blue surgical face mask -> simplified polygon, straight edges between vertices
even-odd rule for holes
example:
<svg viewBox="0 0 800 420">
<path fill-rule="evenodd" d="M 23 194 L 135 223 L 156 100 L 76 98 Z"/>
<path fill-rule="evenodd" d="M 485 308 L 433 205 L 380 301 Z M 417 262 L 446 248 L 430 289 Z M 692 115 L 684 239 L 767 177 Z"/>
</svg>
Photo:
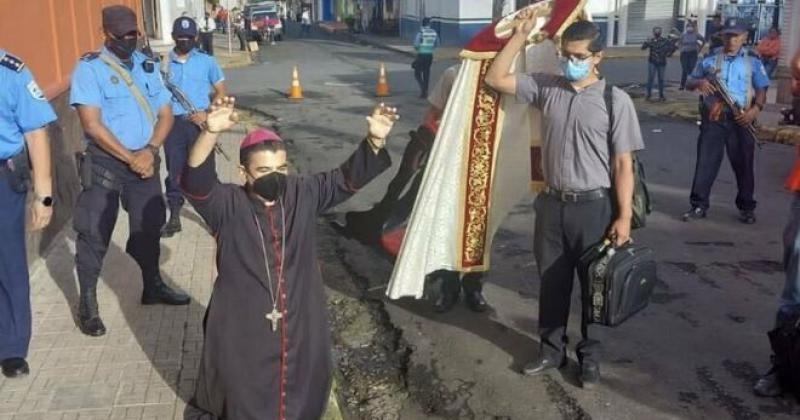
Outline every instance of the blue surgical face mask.
<svg viewBox="0 0 800 420">
<path fill-rule="evenodd" d="M 570 82 L 576 82 L 584 79 L 589 76 L 591 67 L 590 63 L 591 57 L 589 57 L 583 60 L 564 59 L 561 64 L 564 75 Z"/>
</svg>

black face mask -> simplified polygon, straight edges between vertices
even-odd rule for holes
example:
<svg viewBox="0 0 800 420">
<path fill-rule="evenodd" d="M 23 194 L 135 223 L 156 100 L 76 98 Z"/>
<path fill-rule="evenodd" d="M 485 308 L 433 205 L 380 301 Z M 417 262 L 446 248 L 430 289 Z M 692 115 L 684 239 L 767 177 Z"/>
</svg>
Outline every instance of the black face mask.
<svg viewBox="0 0 800 420">
<path fill-rule="evenodd" d="M 117 39 L 113 38 L 108 41 L 108 47 L 116 56 L 122 60 L 129 60 L 136 49 L 138 42 L 138 38 L 132 38 L 128 39 L 124 38 Z"/>
<path fill-rule="evenodd" d="M 195 46 L 195 39 L 180 39 L 175 41 L 175 48 L 176 52 L 182 55 L 188 54 Z"/>
<path fill-rule="evenodd" d="M 282 196 L 286 188 L 287 175 L 279 172 L 273 172 L 253 180 L 252 191 L 267 201 L 275 201 Z"/>
</svg>

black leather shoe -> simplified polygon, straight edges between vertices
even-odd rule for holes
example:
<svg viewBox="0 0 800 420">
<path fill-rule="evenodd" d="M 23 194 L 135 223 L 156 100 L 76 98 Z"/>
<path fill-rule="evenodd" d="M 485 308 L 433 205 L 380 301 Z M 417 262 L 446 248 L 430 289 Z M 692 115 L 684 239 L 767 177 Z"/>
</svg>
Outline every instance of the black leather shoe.
<svg viewBox="0 0 800 420">
<path fill-rule="evenodd" d="M 756 223 L 756 219 L 755 215 L 753 211 L 742 211 L 741 210 L 739 219 L 741 223 L 748 224 L 752 224 Z"/>
<path fill-rule="evenodd" d="M 106 334 L 106 329 L 99 315 L 96 293 L 96 289 L 92 288 L 81 292 L 79 305 L 78 318 L 78 325 L 81 332 L 89 336 L 98 337 Z"/>
<path fill-rule="evenodd" d="M 526 364 L 522 372 L 525 376 L 537 376 L 550 370 L 566 366 L 567 360 L 565 354 L 553 353 L 555 354 L 545 354 L 533 362 Z"/>
<path fill-rule="evenodd" d="M 182 230 L 182 227 L 180 219 L 180 210 L 178 209 L 170 212 L 170 217 L 166 225 L 163 227 L 161 236 L 166 238 L 171 237 L 178 233 Z"/>
<path fill-rule="evenodd" d="M 141 300 L 142 305 L 166 304 L 167 305 L 186 305 L 190 303 L 190 297 L 186 294 L 175 290 L 171 288 L 159 279 L 159 280 L 155 285 L 144 290 Z"/>
<path fill-rule="evenodd" d="M 10 358 L 2 361 L 2 371 L 3 375 L 9 378 L 14 378 L 30 374 L 29 373 L 29 366 L 24 358 Z"/>
<path fill-rule="evenodd" d="M 584 360 L 581 364 L 581 368 L 580 379 L 581 387 L 585 389 L 589 389 L 599 384 L 600 380 L 600 373 L 598 364 L 596 362 L 588 360 Z"/>
<path fill-rule="evenodd" d="M 434 305 L 434 308 L 437 313 L 444 313 L 448 312 L 453 309 L 459 298 L 459 293 L 441 293 Z"/>
<path fill-rule="evenodd" d="M 698 220 L 706 217 L 706 210 L 699 207 L 692 207 L 691 209 L 682 215 L 682 221 L 687 222 L 694 220 Z"/>
<path fill-rule="evenodd" d="M 474 312 L 481 313 L 487 310 L 489 306 L 485 299 L 480 291 L 472 291 L 468 292 L 465 292 L 465 300 L 468 308 Z"/>
</svg>

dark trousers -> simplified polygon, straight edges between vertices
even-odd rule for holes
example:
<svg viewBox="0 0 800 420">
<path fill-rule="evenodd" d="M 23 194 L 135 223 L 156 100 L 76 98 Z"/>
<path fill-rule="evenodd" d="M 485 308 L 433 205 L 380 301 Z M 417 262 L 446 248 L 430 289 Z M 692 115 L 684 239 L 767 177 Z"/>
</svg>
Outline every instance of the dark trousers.
<svg viewBox="0 0 800 420">
<path fill-rule="evenodd" d="M 720 122 L 710 122 L 705 119 L 702 124 L 697 146 L 697 161 L 690 199 L 692 206 L 708 210 L 710 192 L 718 173 L 724 155 L 726 151 L 736 177 L 738 192 L 736 199 L 737 208 L 744 211 L 751 211 L 755 209 L 757 203 L 754 199 L 754 164 L 755 140 L 750 137 L 747 131 L 730 118 L 723 116 L 724 120 Z"/>
<path fill-rule="evenodd" d="M 77 233 L 76 254 L 76 265 L 81 291 L 95 287 L 98 279 L 118 215 L 120 202 L 128 214 L 130 232 L 125 251 L 138 263 L 142 273 L 145 289 L 154 285 L 159 277 L 160 233 L 165 221 L 165 208 L 158 169 L 151 178 L 142 179 L 123 163 L 91 145 L 87 151 L 92 155 L 92 165 L 96 171 L 107 170 L 116 177 L 118 188 L 109 189 L 95 182 L 88 188 L 84 188 L 78 198 L 74 214 L 73 227 Z"/>
<path fill-rule="evenodd" d="M 767 74 L 770 79 L 773 77 L 774 73 L 777 68 L 778 63 L 778 59 L 776 58 L 772 58 L 768 59 L 764 59 L 763 62 L 765 70 Z"/>
<path fill-rule="evenodd" d="M 0 169 L 0 235 L 1 239 L 0 244 L 0 360 L 18 357 L 27 357 L 31 333 L 31 313 L 29 276 L 26 256 L 25 235 L 25 210 L 26 194 L 17 192 L 11 189 L 5 169 Z"/>
<path fill-rule="evenodd" d="M 680 87 L 685 88 L 688 76 L 692 73 L 696 65 L 698 58 L 698 52 L 696 51 L 681 52 L 680 58 L 682 69 L 682 73 Z"/>
<path fill-rule="evenodd" d="M 647 97 L 650 97 L 654 82 L 654 79 L 657 75 L 658 81 L 659 96 L 664 99 L 664 76 L 666 64 L 659 65 L 652 63 L 648 63 L 648 70 L 647 93 Z"/>
<path fill-rule="evenodd" d="M 179 184 L 182 171 L 187 163 L 189 151 L 194 144 L 200 132 L 200 128 L 188 119 L 188 116 L 183 115 L 175 118 L 173 126 L 168 135 L 164 147 L 166 163 L 168 172 L 168 176 L 165 180 L 165 185 L 167 201 L 170 211 L 179 211 L 184 203 L 184 198 Z"/>
<path fill-rule="evenodd" d="M 793 110 L 792 108 L 793 118 L 794 124 L 799 125 L 800 125 L 800 97 L 797 97 L 793 99 Z"/>
<path fill-rule="evenodd" d="M 243 30 L 239 29 L 236 30 L 236 35 L 239 41 L 240 45 L 240 51 L 246 51 L 247 49 L 247 44 L 245 34 Z"/>
<path fill-rule="evenodd" d="M 477 292 L 482 292 L 482 281 L 483 273 L 480 272 L 466 273 L 462 275 L 458 271 L 440 270 L 431 274 L 431 276 L 441 278 L 442 282 L 441 287 L 441 292 L 453 295 L 458 295 L 463 287 L 464 293 Z"/>
<path fill-rule="evenodd" d="M 414 75 L 419 85 L 421 91 L 421 95 L 427 96 L 429 87 L 430 76 L 430 72 L 433 60 L 433 54 L 418 54 L 415 61 Z"/>
<path fill-rule="evenodd" d="M 582 338 L 576 349 L 580 361 L 596 357 L 600 346 L 599 342 L 589 338 L 588 305 L 590 301 L 589 282 L 579 264 L 580 257 L 587 249 L 603 239 L 612 219 L 612 202 L 610 197 L 584 202 L 562 202 L 555 198 L 543 193 L 538 195 L 534 205 L 536 213 L 534 240 L 534 254 L 538 267 L 541 281 L 539 315 L 539 330 L 542 354 L 558 354 L 564 350 L 567 342 L 567 328 L 574 278 L 577 270 L 581 288 L 582 313 L 581 326 Z"/>
<path fill-rule="evenodd" d="M 212 56 L 214 55 L 213 46 L 213 32 L 201 32 L 200 35 L 201 46 L 203 50 L 208 54 Z"/>
</svg>

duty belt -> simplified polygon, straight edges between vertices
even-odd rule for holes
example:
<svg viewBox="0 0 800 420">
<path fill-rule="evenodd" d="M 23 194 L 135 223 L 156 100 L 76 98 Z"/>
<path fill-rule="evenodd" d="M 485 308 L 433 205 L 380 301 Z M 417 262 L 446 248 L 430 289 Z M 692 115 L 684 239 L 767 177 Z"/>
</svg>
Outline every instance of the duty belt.
<svg viewBox="0 0 800 420">
<path fill-rule="evenodd" d="M 547 195 L 557 199 L 562 202 L 584 202 L 597 200 L 608 196 L 608 189 L 604 188 L 600 188 L 592 190 L 576 192 L 566 191 L 561 191 L 547 186 L 544 191 Z"/>
</svg>

